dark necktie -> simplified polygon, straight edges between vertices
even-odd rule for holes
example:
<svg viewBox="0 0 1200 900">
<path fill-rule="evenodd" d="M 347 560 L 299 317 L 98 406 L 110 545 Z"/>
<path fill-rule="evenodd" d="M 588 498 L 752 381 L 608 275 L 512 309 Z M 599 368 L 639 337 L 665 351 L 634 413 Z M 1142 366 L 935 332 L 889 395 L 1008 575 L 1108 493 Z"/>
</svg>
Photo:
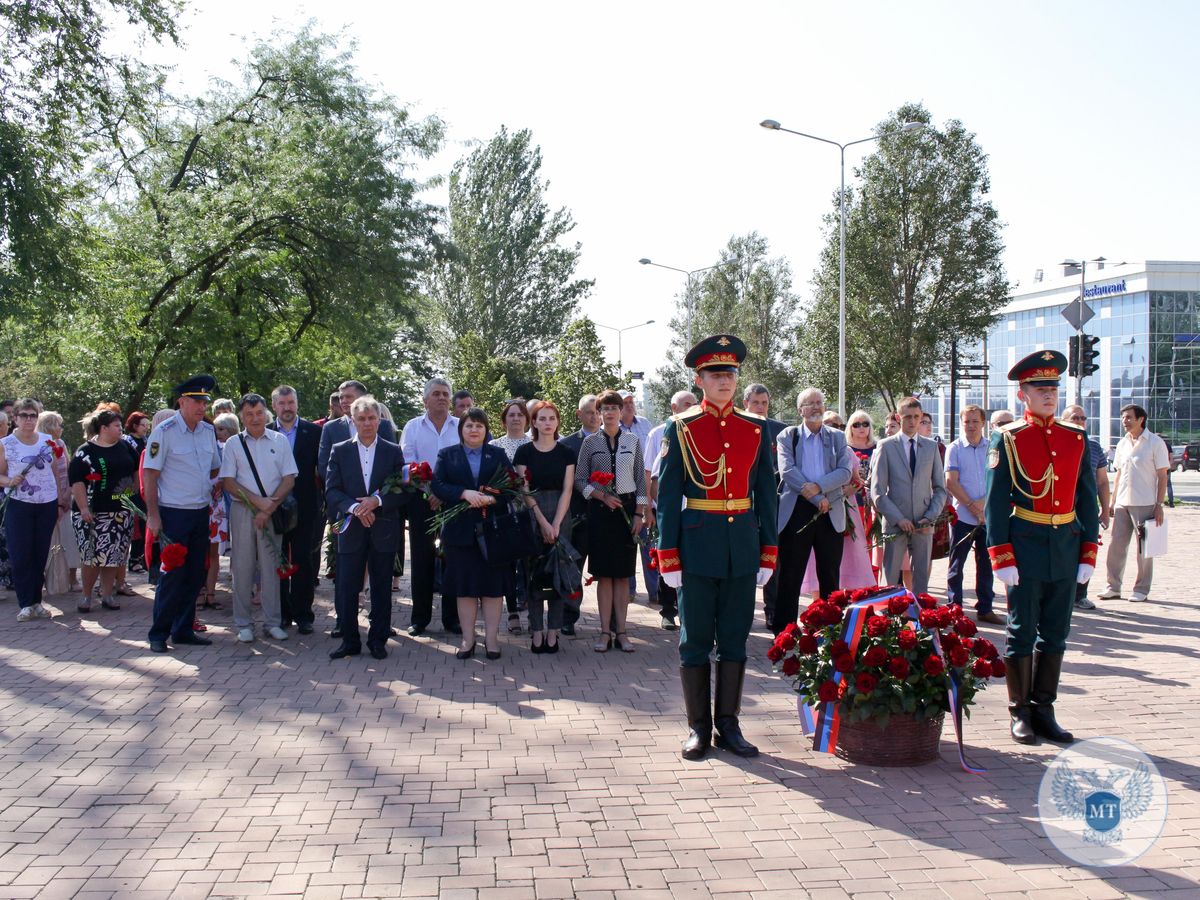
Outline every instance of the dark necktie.
<svg viewBox="0 0 1200 900">
<path fill-rule="evenodd" d="M 909 444 L 909 458 L 910 474 L 915 475 L 916 462 L 915 439 L 910 439 Z"/>
</svg>

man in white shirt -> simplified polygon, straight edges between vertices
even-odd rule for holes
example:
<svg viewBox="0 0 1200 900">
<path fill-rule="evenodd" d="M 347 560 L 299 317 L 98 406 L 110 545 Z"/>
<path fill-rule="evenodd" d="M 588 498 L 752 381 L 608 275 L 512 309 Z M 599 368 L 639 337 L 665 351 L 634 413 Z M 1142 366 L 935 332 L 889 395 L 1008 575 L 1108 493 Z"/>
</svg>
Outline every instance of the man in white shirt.
<svg viewBox="0 0 1200 900">
<path fill-rule="evenodd" d="M 433 496 L 414 495 L 407 508 L 411 564 L 412 618 L 408 632 L 411 637 L 423 634 L 431 623 L 436 563 L 434 536 L 428 533 L 430 518 L 442 504 Z M 423 393 L 425 413 L 408 421 L 403 428 L 400 443 L 406 464 L 425 462 L 434 469 L 440 449 L 459 443 L 458 426 L 460 421 L 450 414 L 451 386 L 444 378 L 432 378 L 426 383 Z M 456 597 L 450 592 L 442 590 L 442 625 L 449 633 L 460 634 Z"/>
<path fill-rule="evenodd" d="M 233 619 L 239 641 L 247 643 L 254 641 L 252 600 L 256 578 L 261 586 L 261 604 L 265 630 L 275 640 L 287 640 L 288 634 L 281 626 L 280 579 L 279 569 L 288 567 L 282 557 L 282 535 L 277 534 L 272 523 L 272 514 L 291 492 L 298 470 L 287 436 L 266 428 L 268 416 L 265 398 L 252 392 L 242 397 L 237 407 L 245 430 L 226 442 L 220 473 L 225 490 L 233 499 L 230 512 L 231 569 L 233 578 Z"/>
<path fill-rule="evenodd" d="M 1166 446 L 1160 437 L 1146 430 L 1147 411 L 1134 403 L 1121 408 L 1121 421 L 1126 433 L 1118 443 L 1114 461 L 1116 476 L 1109 513 L 1112 520 L 1112 537 L 1107 557 L 1108 590 L 1098 596 L 1103 599 L 1119 599 L 1130 539 L 1140 526 L 1152 518 L 1160 527 L 1164 521 L 1163 508 L 1170 462 Z M 1150 590 L 1153 572 L 1153 560 L 1144 558 L 1139 551 L 1136 555 L 1137 577 L 1130 600 L 1136 602 L 1146 601 Z"/>
</svg>

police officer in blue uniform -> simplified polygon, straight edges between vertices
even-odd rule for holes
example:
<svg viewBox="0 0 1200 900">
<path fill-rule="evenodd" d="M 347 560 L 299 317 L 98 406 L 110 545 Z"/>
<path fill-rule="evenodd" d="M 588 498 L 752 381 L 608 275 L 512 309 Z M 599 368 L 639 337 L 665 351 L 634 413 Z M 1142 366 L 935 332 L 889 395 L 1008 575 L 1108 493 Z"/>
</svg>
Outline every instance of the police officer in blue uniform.
<svg viewBox="0 0 1200 900">
<path fill-rule="evenodd" d="M 209 645 L 211 640 L 194 634 L 195 604 L 206 575 L 206 562 L 210 543 L 209 512 L 213 478 L 221 467 L 215 428 L 203 419 L 216 384 L 210 375 L 199 375 L 176 387 L 177 413 L 156 427 L 148 437 L 143 466 L 143 488 L 147 511 L 147 528 L 165 544 L 182 544 L 187 550 L 183 564 L 163 572 L 157 584 L 149 643 L 152 652 L 168 652 L 168 638 L 176 645 Z"/>
</svg>

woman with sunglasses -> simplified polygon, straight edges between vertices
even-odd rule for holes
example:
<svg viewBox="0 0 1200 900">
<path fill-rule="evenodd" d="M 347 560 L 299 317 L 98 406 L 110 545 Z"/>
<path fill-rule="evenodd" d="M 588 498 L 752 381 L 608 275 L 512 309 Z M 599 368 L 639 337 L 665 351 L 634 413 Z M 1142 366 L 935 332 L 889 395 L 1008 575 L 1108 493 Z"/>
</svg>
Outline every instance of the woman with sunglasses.
<svg viewBox="0 0 1200 900">
<path fill-rule="evenodd" d="M 68 499 L 55 472 L 55 464 L 61 465 L 62 453 L 50 435 L 37 431 L 37 422 L 42 408 L 36 400 L 25 398 L 15 404 L 16 430 L 0 441 L 0 486 L 7 496 L 4 524 L 15 589 L 20 607 L 17 622 L 28 622 L 38 618 L 49 618 L 51 613 L 41 602 L 45 568 L 51 545 L 51 539 L 61 511 L 66 510 Z"/>
</svg>

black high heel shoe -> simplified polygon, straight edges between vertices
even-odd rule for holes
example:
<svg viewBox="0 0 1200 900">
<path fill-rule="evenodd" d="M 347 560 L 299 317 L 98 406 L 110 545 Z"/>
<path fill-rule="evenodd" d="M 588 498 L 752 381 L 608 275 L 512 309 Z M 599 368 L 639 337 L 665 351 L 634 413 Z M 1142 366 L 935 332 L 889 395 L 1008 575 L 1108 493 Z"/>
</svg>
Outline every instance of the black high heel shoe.
<svg viewBox="0 0 1200 900">
<path fill-rule="evenodd" d="M 534 654 L 543 654 L 549 651 L 545 642 L 539 643 L 534 643 L 536 637 L 531 638 L 531 652 Z"/>
<path fill-rule="evenodd" d="M 495 651 L 487 650 L 485 646 L 485 655 L 488 660 L 497 660 L 501 658 L 501 652 L 499 649 Z"/>
<path fill-rule="evenodd" d="M 472 658 L 475 652 L 476 644 L 474 641 L 470 648 L 465 650 L 461 649 L 456 652 L 456 658 L 459 660 L 466 660 Z"/>
<path fill-rule="evenodd" d="M 547 642 L 543 644 L 542 652 L 546 654 L 555 654 L 559 652 L 560 643 L 557 640 L 555 643 L 551 644 Z"/>
</svg>

